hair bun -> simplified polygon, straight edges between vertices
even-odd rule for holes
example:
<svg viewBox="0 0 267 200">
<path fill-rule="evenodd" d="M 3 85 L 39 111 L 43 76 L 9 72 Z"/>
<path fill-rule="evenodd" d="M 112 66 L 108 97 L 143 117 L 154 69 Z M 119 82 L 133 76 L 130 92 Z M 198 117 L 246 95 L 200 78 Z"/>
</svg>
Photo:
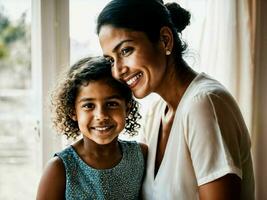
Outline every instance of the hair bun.
<svg viewBox="0 0 267 200">
<path fill-rule="evenodd" d="M 171 16 L 172 21 L 177 30 L 177 31 L 181 33 L 185 28 L 188 24 L 189 26 L 191 16 L 190 12 L 181 7 L 180 5 L 174 2 L 172 3 L 166 3 L 165 5 L 169 11 Z"/>
</svg>

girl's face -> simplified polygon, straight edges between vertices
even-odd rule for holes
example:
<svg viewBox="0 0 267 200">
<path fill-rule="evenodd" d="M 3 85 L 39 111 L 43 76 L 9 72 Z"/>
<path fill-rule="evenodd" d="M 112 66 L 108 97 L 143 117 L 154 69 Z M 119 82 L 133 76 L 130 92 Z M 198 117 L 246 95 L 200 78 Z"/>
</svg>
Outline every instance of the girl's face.
<svg viewBox="0 0 267 200">
<path fill-rule="evenodd" d="M 99 39 L 101 47 L 103 51 L 104 56 L 112 63 L 112 73 L 115 78 L 122 81 L 126 82 L 133 92 L 135 97 L 139 98 L 143 98 L 152 92 L 160 93 L 160 90 L 162 90 L 161 84 L 163 80 L 166 69 L 166 62 L 165 49 L 161 42 L 156 43 L 158 44 L 153 44 L 143 32 L 130 31 L 126 29 L 119 28 L 115 28 L 110 25 L 105 25 L 101 27 L 99 34 Z"/>
<path fill-rule="evenodd" d="M 126 102 L 125 100 L 117 90 L 110 86 L 103 80 L 93 81 L 89 82 L 86 86 L 81 86 L 78 93 L 75 103 L 75 114 L 72 118 L 78 122 L 79 128 L 82 134 L 88 138 L 96 143 L 101 145 L 110 143 L 117 138 L 120 132 L 124 129 L 127 109 Z"/>
</svg>

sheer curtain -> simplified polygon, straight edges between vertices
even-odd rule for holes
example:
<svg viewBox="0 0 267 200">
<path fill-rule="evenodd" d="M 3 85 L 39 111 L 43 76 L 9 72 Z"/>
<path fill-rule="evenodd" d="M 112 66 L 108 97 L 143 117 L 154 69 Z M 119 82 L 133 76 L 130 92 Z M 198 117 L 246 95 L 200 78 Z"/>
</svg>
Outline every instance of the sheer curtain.
<svg viewBox="0 0 267 200">
<path fill-rule="evenodd" d="M 192 20 L 187 32 L 185 32 L 184 37 L 189 45 L 189 61 L 194 57 L 193 67 L 200 72 L 205 72 L 221 82 L 230 92 L 236 99 L 240 107 L 250 133 L 252 129 L 252 115 L 253 81 L 254 74 L 252 41 L 253 39 L 252 24 L 250 10 L 251 0 L 182 0 L 179 3 L 190 10 L 192 15 Z M 192 56 L 192 51 L 194 55 Z"/>
<path fill-rule="evenodd" d="M 224 84 L 237 101 L 240 107 L 248 128 L 251 135 L 254 165 L 254 169 L 256 189 L 256 199 L 266 199 L 267 194 L 265 189 L 267 173 L 266 172 L 267 161 L 266 156 L 266 129 L 263 125 L 266 120 L 266 99 L 266 79 L 264 74 L 267 61 L 266 57 L 263 52 L 267 52 L 266 33 L 266 15 L 267 2 L 264 0 L 180 0 L 180 4 L 191 11 L 192 17 L 191 26 L 183 35 L 189 45 L 189 60 L 194 69 L 200 72 L 202 71 L 212 76 Z M 192 63 L 192 51 L 194 59 Z"/>
</svg>

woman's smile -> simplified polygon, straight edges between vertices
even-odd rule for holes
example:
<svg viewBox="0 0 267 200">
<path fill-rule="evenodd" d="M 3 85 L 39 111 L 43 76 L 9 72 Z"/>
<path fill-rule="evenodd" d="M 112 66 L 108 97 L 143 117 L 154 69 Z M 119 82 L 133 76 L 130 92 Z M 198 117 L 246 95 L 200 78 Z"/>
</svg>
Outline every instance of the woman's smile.
<svg viewBox="0 0 267 200">
<path fill-rule="evenodd" d="M 101 47 L 102 48 L 104 57 L 111 62 L 112 68 L 111 66 L 112 73 L 115 78 L 124 82 L 130 87 L 135 97 L 142 98 L 152 92 L 157 92 L 159 86 L 161 85 L 165 78 L 166 62 L 164 49 L 161 43 L 153 44 L 144 33 L 136 31 L 131 31 L 127 29 L 119 28 L 115 28 L 109 25 L 105 25 L 101 27 L 99 34 L 99 39 Z"/>
<path fill-rule="evenodd" d="M 127 80 L 125 80 L 128 86 L 131 88 L 135 87 L 138 83 L 140 79 L 143 75 L 143 73 L 141 72 L 137 74 L 136 74 Z"/>
</svg>

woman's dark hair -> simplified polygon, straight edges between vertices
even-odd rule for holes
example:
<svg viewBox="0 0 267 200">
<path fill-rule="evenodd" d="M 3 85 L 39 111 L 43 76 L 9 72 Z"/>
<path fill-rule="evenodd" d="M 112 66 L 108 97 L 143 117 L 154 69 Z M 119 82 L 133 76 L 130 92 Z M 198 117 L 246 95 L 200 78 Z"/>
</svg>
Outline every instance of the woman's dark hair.
<svg viewBox="0 0 267 200">
<path fill-rule="evenodd" d="M 190 18 L 191 16 L 189 12 L 176 3 L 168 3 L 164 5 L 162 0 L 111 0 L 104 8 L 99 15 L 97 19 L 97 34 L 99 34 L 100 30 L 103 25 L 111 25 L 118 28 L 125 28 L 130 30 L 144 32 L 148 37 L 151 42 L 155 42 L 159 41 L 160 33 L 160 29 L 164 26 L 169 27 L 172 31 L 174 39 L 174 43 L 173 52 L 177 60 L 176 61 L 180 62 L 182 58 L 182 55 L 188 46 L 182 41 L 180 37 L 181 33 L 184 29 L 190 22 Z"/>
<path fill-rule="evenodd" d="M 53 124 L 57 131 L 64 134 L 69 138 L 75 139 L 80 134 L 78 124 L 78 122 L 73 120 L 72 118 L 75 108 L 75 101 L 80 87 L 88 84 L 92 81 L 105 80 L 107 84 L 116 89 L 119 93 L 124 98 L 127 105 L 130 104 L 129 112 L 126 118 L 125 132 L 131 136 L 137 134 L 137 130 L 141 125 L 136 121 L 142 117 L 139 113 L 139 104 L 133 98 L 132 93 L 130 89 L 127 85 L 113 78 L 111 74 L 110 67 L 110 63 L 102 57 L 88 57 L 82 59 L 73 65 L 67 73 L 65 74 L 52 94 L 52 98 Z"/>
</svg>

